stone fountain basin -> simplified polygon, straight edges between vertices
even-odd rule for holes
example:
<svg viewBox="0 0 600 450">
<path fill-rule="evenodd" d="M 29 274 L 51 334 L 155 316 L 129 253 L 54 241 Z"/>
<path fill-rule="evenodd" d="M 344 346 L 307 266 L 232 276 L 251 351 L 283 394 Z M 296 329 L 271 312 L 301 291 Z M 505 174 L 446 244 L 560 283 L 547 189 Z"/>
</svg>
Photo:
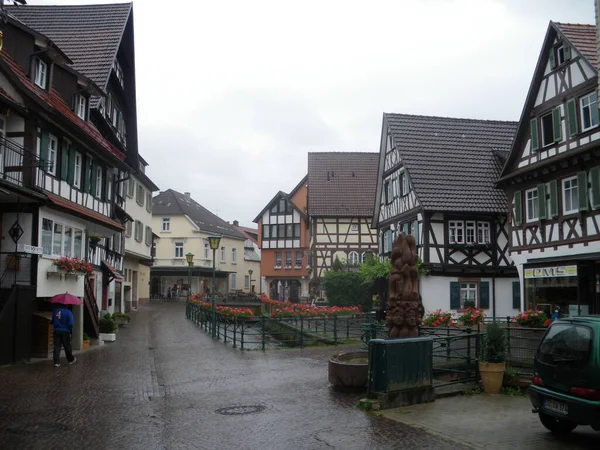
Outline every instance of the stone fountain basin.
<svg viewBox="0 0 600 450">
<path fill-rule="evenodd" d="M 328 372 L 328 379 L 331 384 L 337 387 L 348 388 L 361 388 L 366 387 L 368 375 L 368 351 L 353 351 L 351 352 L 344 352 L 334 355 L 329 359 Z"/>
</svg>

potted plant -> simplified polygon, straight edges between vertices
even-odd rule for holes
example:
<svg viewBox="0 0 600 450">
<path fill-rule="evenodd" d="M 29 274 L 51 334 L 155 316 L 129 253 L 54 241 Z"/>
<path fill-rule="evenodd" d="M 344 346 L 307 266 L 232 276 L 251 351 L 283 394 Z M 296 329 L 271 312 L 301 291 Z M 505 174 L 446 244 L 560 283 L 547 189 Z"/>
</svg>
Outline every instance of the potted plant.
<svg viewBox="0 0 600 450">
<path fill-rule="evenodd" d="M 116 331 L 116 327 L 115 323 L 110 314 L 106 314 L 99 320 L 99 338 L 106 342 L 113 342 L 116 340 L 116 336 L 115 331 Z"/>
<path fill-rule="evenodd" d="M 95 249 L 97 245 L 98 242 L 102 239 L 101 237 L 97 235 L 89 234 L 88 236 L 89 240 L 89 244 L 92 249 Z"/>
<path fill-rule="evenodd" d="M 114 312 L 112 316 L 113 321 L 114 321 L 117 326 L 122 326 L 131 322 L 131 317 L 127 314 L 118 312 Z"/>
<path fill-rule="evenodd" d="M 461 314 L 458 318 L 458 322 L 465 327 L 470 328 L 479 326 L 483 325 L 483 322 L 486 316 L 483 309 L 478 309 L 469 306 L 462 310 Z"/>
<path fill-rule="evenodd" d="M 83 335 L 83 347 L 82 347 L 84 350 L 89 348 L 90 342 L 90 338 L 88 334 L 84 332 Z"/>
<path fill-rule="evenodd" d="M 504 331 L 497 322 L 487 325 L 485 333 L 482 338 L 480 359 L 479 362 L 479 370 L 484 388 L 484 392 L 490 394 L 498 394 L 502 385 L 505 369 L 506 341 Z"/>
</svg>

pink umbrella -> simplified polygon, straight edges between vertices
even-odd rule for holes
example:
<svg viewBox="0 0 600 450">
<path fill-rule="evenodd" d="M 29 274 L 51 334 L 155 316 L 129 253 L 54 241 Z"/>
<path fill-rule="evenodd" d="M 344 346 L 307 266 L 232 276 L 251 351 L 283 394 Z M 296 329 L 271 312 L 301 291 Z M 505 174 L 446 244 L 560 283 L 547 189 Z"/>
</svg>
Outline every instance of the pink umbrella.
<svg viewBox="0 0 600 450">
<path fill-rule="evenodd" d="M 77 297 L 66 292 L 66 293 L 62 294 L 58 294 L 53 297 L 50 299 L 50 303 L 57 303 L 67 305 L 81 305 L 82 301 Z"/>
</svg>

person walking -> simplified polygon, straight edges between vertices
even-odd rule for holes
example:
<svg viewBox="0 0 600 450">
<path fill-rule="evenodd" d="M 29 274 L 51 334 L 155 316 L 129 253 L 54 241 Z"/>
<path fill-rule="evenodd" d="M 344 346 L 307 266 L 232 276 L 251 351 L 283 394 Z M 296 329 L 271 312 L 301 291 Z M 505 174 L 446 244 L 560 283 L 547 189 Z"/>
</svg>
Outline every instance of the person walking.
<svg viewBox="0 0 600 450">
<path fill-rule="evenodd" d="M 55 368 L 60 366 L 60 358 L 61 346 L 64 347 L 66 357 L 69 363 L 72 364 L 78 360 L 72 355 L 71 338 L 72 331 L 74 324 L 74 320 L 71 311 L 64 305 L 58 304 L 53 311 L 52 319 L 54 330 L 54 349 L 53 354 L 54 364 Z"/>
</svg>

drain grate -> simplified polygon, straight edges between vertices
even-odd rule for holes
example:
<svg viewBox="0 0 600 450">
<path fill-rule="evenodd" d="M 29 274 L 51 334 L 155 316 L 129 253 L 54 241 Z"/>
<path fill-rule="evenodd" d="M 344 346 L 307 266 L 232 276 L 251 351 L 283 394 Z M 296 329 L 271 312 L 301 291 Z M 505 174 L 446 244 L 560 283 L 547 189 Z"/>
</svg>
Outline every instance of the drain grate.
<svg viewBox="0 0 600 450">
<path fill-rule="evenodd" d="M 7 427 L 6 431 L 17 434 L 25 435 L 44 434 L 55 434 L 69 430 L 67 426 L 62 424 L 41 422 L 39 423 L 34 423 L 14 424 Z"/>
<path fill-rule="evenodd" d="M 244 415 L 260 413 L 266 409 L 266 405 L 242 405 L 238 406 L 233 406 L 221 408 L 216 410 L 215 412 L 222 415 Z"/>
</svg>

